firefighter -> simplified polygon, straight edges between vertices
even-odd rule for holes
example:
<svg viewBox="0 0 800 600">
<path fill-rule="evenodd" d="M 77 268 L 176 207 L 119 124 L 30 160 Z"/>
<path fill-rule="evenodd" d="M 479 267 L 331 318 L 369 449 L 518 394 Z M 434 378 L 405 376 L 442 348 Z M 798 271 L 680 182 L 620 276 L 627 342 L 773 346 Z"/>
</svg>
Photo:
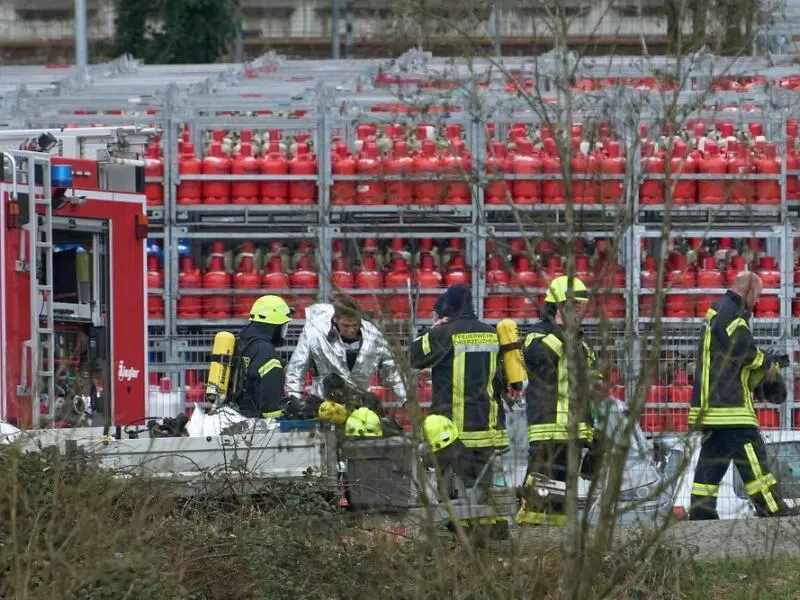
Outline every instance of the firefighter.
<svg viewBox="0 0 800 600">
<path fill-rule="evenodd" d="M 573 350 L 578 362 L 573 367 L 568 360 L 564 323 L 570 294 L 574 311 L 574 323 L 578 328 L 589 301 L 588 290 L 583 282 L 573 277 L 570 290 L 568 276 L 561 276 L 552 281 L 546 293 L 542 317 L 524 340 L 523 352 L 528 378 L 526 398 L 527 433 L 529 448 L 528 469 L 523 487 L 523 502 L 517 517 L 518 523 L 529 525 L 566 525 L 564 503 L 566 494 L 569 418 L 577 419 L 577 436 L 582 446 L 589 446 L 593 438 L 593 430 L 589 423 L 595 358 L 592 348 L 583 339 L 579 327 L 575 340 L 581 346 Z M 580 390 L 571 395 L 570 381 L 578 383 Z"/>
<path fill-rule="evenodd" d="M 777 481 L 766 465 L 766 449 L 758 427 L 758 420 L 752 405 L 753 387 L 760 399 L 779 403 L 785 399 L 786 391 L 778 370 L 780 366 L 788 366 L 788 356 L 767 354 L 756 346 L 749 324 L 751 313 L 762 290 L 761 278 L 751 272 L 744 272 L 736 278 L 730 290 L 707 311 L 703 328 L 695 373 L 692 402 L 689 416 L 690 426 L 704 434 L 691 492 L 690 520 L 719 519 L 716 507 L 719 485 L 732 460 L 742 478 L 747 492 L 760 517 L 784 515 L 788 509 L 776 489 Z"/>
<path fill-rule="evenodd" d="M 410 347 L 411 366 L 418 369 L 432 368 L 432 398 L 431 413 L 449 418 L 453 422 L 464 450 L 457 459 L 455 470 L 467 488 L 472 487 L 496 448 L 508 447 L 504 410 L 499 396 L 502 386 L 498 378 L 498 364 L 499 342 L 494 328 L 479 321 L 474 313 L 471 290 L 464 285 L 456 285 L 449 288 L 444 295 L 437 321 L 429 331 L 413 340 Z M 487 488 L 492 478 L 487 477 L 483 482 Z"/>
<path fill-rule="evenodd" d="M 384 385 L 392 388 L 399 402 L 405 402 L 406 391 L 387 341 L 378 327 L 363 318 L 360 306 L 353 298 L 343 297 L 330 304 L 315 304 L 306 309 L 306 323 L 286 370 L 286 386 L 288 394 L 298 396 L 304 393 L 304 381 L 309 365 L 314 375 L 312 394 L 324 398 L 323 382 L 327 376 L 338 375 L 347 383 L 364 392 L 370 389 L 372 376 L 378 371 Z"/>
<path fill-rule="evenodd" d="M 242 387 L 238 400 L 239 410 L 243 416 L 255 418 L 259 417 L 274 418 L 280 416 L 284 389 L 284 368 L 276 349 L 284 344 L 289 323 L 291 319 L 291 310 L 283 299 L 274 295 L 265 295 L 256 300 L 251 308 L 249 322 L 239 333 L 235 353 L 239 358 Z"/>
</svg>

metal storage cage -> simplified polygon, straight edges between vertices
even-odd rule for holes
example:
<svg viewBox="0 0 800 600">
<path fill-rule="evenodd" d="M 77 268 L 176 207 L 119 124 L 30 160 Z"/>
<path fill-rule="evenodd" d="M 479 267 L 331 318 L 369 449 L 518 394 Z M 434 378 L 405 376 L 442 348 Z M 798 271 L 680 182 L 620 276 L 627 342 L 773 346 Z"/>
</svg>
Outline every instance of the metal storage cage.
<svg viewBox="0 0 800 600">
<path fill-rule="evenodd" d="M 491 252 L 504 254 L 522 238 L 533 247 L 543 238 L 557 247 L 565 237 L 567 212 L 565 204 L 489 202 L 485 192 L 491 181 L 488 124 L 492 124 L 495 140 L 505 145 L 515 124 L 537 129 L 542 123 L 542 111 L 532 111 L 517 91 L 541 91 L 548 117 L 562 123 L 563 90 L 570 85 L 573 110 L 568 123 L 607 123 L 625 158 L 625 172 L 599 179 L 623 184 L 622 202 L 573 205 L 575 233 L 604 243 L 604 258 L 618 271 L 600 290 L 604 298 L 613 298 L 614 314 L 586 321 L 587 334 L 605 344 L 599 351 L 621 376 L 616 392 L 633 394 L 641 364 L 652 344 L 652 316 L 643 314 L 653 290 L 642 284 L 642 252 L 658 253 L 663 221 L 671 220 L 669 238 L 759 240 L 756 252 L 776 258 L 780 284 L 764 293 L 779 302 L 776 316 L 753 319 L 757 338 L 800 359 L 800 302 L 795 302 L 794 245 L 800 234 L 799 200 L 787 197 L 787 179 L 800 176 L 800 170 L 787 170 L 787 122 L 797 117 L 796 67 L 771 66 L 758 59 L 724 59 L 698 53 L 679 62 L 667 57 L 564 58 L 575 68 L 571 82 L 562 77 L 562 54 L 502 59 L 506 74 L 486 60 L 442 59 L 414 50 L 394 60 L 291 61 L 271 54 L 242 65 L 145 66 L 127 57 L 79 73 L 68 69 L 60 78 L 28 67 L 7 76 L 0 91 L 0 122 L 13 127 L 149 125 L 160 130 L 164 175 L 148 176 L 146 183 L 162 186 L 163 204 L 148 206 L 153 239 L 162 244 L 164 288 L 150 290 L 165 299 L 165 317 L 150 320 L 154 386 L 166 379 L 191 402 L 197 400 L 215 330 L 239 327 L 242 319 L 183 315 L 178 306 L 181 298 L 235 298 L 253 296 L 253 288 L 192 289 L 181 285 L 181 251 L 202 268 L 203 253 L 215 242 L 224 242 L 226 252 L 246 240 L 258 248 L 275 243 L 311 241 L 319 283 L 313 288 L 260 288 L 303 300 L 328 299 L 337 291 L 330 281 L 339 254 L 353 266 L 362 256 L 365 240 L 374 240 L 377 253 L 391 256 L 392 240 L 402 239 L 408 256 L 429 243 L 442 254 L 455 244 L 471 271 L 470 282 L 479 314 L 486 317 L 496 296 L 542 295 L 545 287 L 511 283 L 502 291 L 486 279 Z M 780 185 L 780 204 L 666 206 L 640 202 L 640 186 L 666 176 L 644 171 L 639 153 L 642 138 L 656 139 L 674 90 L 680 90 L 676 106 L 680 117 L 707 122 L 761 123 L 767 139 L 777 144 L 780 172 L 746 178 Z M 456 181 L 467 185 L 466 196 L 451 204 L 441 199 L 426 206 L 340 202 L 335 189 L 351 183 L 366 189 L 408 180 L 396 175 L 375 175 L 367 163 L 348 174 L 336 172 L 335 150 L 351 156 L 364 144 L 359 126 L 381 129 L 396 123 L 411 131 L 422 125 L 459 133 L 440 147 L 450 153 L 455 138 L 465 158 L 460 171 L 443 170 L 425 179 L 446 195 Z M 692 373 L 700 315 L 663 318 L 663 339 L 654 381 L 646 383 L 648 398 L 643 423 L 654 434 L 684 426 L 685 373 Z M 205 141 L 223 131 L 220 143 L 233 147 L 242 131 L 252 132 L 255 145 L 296 143 L 300 133 L 314 164 L 303 174 L 243 174 L 185 172 L 177 149 L 180 141 L 205 157 Z M 401 348 L 429 319 L 429 301 L 445 287 L 415 289 L 410 269 L 406 288 L 399 287 L 400 276 L 384 289 L 337 288 L 380 305 L 395 303 L 390 316 L 380 321 Z M 301 184 L 314 196 L 277 204 L 180 202 L 181 184 L 213 182 L 225 186 L 239 182 Z M 766 426 L 800 427 L 800 407 L 792 396 L 776 420 L 772 407 L 759 407 Z M 502 180 L 511 195 L 515 183 L 560 181 L 559 174 L 504 174 Z M 723 291 L 719 288 L 669 288 L 664 293 L 689 298 L 688 304 Z M 655 73 L 675 73 L 675 82 L 662 90 L 640 90 L 655 81 Z M 735 180 L 737 175 L 681 175 L 681 181 Z M 536 318 L 534 311 L 507 315 L 519 318 L 522 330 Z M 291 329 L 287 358 L 303 324 L 299 319 Z M 572 174 L 573 184 L 592 177 Z M 269 131 L 280 131 L 278 138 L 269 140 Z"/>
</svg>

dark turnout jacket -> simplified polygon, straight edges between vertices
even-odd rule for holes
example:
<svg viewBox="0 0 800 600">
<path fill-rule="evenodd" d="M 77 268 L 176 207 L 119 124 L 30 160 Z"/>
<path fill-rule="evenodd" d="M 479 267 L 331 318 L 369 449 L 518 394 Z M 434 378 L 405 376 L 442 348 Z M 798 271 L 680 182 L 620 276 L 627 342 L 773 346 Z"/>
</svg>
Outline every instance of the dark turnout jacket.
<svg viewBox="0 0 800 600">
<path fill-rule="evenodd" d="M 568 427 L 570 410 L 578 420 L 578 437 L 589 442 L 593 436 L 592 428 L 589 424 L 590 403 L 598 377 L 594 370 L 595 364 L 595 354 L 589 345 L 579 336 L 580 347 L 576 352 L 577 364 L 569 364 L 563 329 L 551 319 L 544 319 L 536 323 L 524 341 L 523 353 L 529 381 L 526 392 L 526 405 L 529 443 L 545 441 L 564 441 L 568 439 Z M 571 406 L 570 381 L 577 382 L 580 388 L 571 400 L 581 399 L 577 406 Z"/>
<path fill-rule="evenodd" d="M 275 347 L 271 342 L 274 326 L 250 323 L 240 331 L 237 343 L 237 349 L 241 362 L 241 375 L 243 379 L 242 392 L 238 401 L 240 412 L 247 417 L 275 416 L 280 412 L 284 395 L 284 366 Z"/>
<path fill-rule="evenodd" d="M 751 313 L 747 309 L 741 296 L 729 290 L 706 314 L 701 337 L 695 373 L 692 402 L 689 419 L 691 424 L 698 427 L 709 426 L 758 427 L 758 420 L 752 404 L 753 395 L 750 386 L 750 375 L 757 370 L 770 368 L 774 359 L 757 347 L 750 326 Z"/>
<path fill-rule="evenodd" d="M 446 416 L 452 420 L 459 431 L 459 438 L 465 446 L 473 448 L 499 447 L 508 445 L 508 437 L 505 428 L 505 417 L 500 396 L 502 385 L 498 370 L 499 341 L 494 328 L 478 320 L 471 309 L 467 309 L 447 322 L 418 337 L 410 344 L 411 366 L 419 369 L 432 368 L 432 413 Z"/>
</svg>

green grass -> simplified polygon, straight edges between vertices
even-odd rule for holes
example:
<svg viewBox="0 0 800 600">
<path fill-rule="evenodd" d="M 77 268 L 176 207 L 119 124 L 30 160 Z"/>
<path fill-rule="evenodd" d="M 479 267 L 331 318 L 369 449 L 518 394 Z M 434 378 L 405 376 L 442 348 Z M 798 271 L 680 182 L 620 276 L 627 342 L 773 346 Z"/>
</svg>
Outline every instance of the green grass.
<svg viewBox="0 0 800 600">
<path fill-rule="evenodd" d="M 800 558 L 791 557 L 768 560 L 730 560 L 699 563 L 696 567 L 696 575 L 692 593 L 689 598 L 700 600 L 710 599 L 739 600 L 791 600 L 800 599 Z"/>
</svg>

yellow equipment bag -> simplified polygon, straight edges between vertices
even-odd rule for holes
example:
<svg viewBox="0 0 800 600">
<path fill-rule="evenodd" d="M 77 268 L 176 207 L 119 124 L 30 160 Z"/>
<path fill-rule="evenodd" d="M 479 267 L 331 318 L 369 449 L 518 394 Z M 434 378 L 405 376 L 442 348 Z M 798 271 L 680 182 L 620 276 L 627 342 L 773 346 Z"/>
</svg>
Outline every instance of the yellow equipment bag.
<svg viewBox="0 0 800 600">
<path fill-rule="evenodd" d="M 521 341 L 519 335 L 517 325 L 512 319 L 504 319 L 497 324 L 496 329 L 500 345 L 500 352 L 502 353 L 504 370 L 505 376 L 509 386 L 516 391 L 521 391 L 526 387 L 528 379 L 525 367 Z"/>
</svg>

